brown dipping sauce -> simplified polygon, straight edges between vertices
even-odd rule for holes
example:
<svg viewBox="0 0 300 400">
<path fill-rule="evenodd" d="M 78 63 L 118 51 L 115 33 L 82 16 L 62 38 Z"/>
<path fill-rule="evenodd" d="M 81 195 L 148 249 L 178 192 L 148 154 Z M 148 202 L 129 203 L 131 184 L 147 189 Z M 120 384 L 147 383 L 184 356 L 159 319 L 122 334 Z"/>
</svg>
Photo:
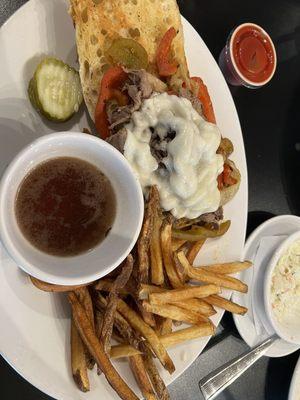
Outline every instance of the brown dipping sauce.
<svg viewBox="0 0 300 400">
<path fill-rule="evenodd" d="M 18 224 L 26 239 L 39 250 L 52 255 L 61 256 L 73 256 L 88 251 L 100 243 L 107 235 L 113 224 L 116 212 L 116 199 L 111 183 L 101 171 L 91 164 L 78 158 L 66 157 L 59 157 L 40 164 L 29 173 L 20 184 L 15 203 L 15 211 Z"/>
</svg>

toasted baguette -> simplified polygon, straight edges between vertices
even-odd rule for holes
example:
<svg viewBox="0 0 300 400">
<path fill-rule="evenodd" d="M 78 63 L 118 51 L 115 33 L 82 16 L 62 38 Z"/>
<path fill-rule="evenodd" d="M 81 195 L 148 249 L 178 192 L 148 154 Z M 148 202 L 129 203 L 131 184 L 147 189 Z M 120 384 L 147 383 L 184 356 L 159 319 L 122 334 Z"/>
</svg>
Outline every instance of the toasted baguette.
<svg viewBox="0 0 300 400">
<path fill-rule="evenodd" d="M 173 56 L 179 67 L 175 77 L 172 77 L 172 86 L 181 85 L 183 81 L 188 81 L 189 77 L 184 48 L 183 34 L 180 15 L 176 0 L 121 0 L 70 0 L 71 7 L 70 12 L 73 19 L 76 31 L 76 38 L 80 67 L 80 75 L 84 98 L 91 117 L 94 121 L 95 108 L 98 100 L 100 83 L 104 72 L 108 67 L 108 62 L 105 57 L 105 53 L 114 39 L 120 37 L 131 38 L 139 42 L 147 51 L 149 59 L 149 66 L 148 71 L 157 76 L 157 70 L 155 61 L 158 44 L 166 31 L 173 26 L 178 32 L 172 46 Z"/>
</svg>

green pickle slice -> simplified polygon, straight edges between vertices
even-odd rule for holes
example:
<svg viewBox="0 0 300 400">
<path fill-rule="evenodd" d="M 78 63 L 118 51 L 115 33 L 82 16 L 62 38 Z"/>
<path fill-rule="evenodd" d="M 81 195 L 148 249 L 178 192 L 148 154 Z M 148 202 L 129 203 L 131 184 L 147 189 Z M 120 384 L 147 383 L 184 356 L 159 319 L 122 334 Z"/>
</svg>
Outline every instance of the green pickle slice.
<svg viewBox="0 0 300 400">
<path fill-rule="evenodd" d="M 49 57 L 41 61 L 36 70 L 33 77 L 29 82 L 28 91 L 29 98 L 34 108 L 35 108 L 48 119 L 53 121 L 60 122 L 68 120 L 72 115 L 78 111 L 83 99 L 79 74 L 76 70 L 58 59 Z"/>
<path fill-rule="evenodd" d="M 117 65 L 121 65 L 129 69 L 146 69 L 148 65 L 148 55 L 144 47 L 134 40 L 125 38 L 119 38 L 114 40 L 112 44 L 106 52 L 106 56 L 113 64 Z"/>
</svg>

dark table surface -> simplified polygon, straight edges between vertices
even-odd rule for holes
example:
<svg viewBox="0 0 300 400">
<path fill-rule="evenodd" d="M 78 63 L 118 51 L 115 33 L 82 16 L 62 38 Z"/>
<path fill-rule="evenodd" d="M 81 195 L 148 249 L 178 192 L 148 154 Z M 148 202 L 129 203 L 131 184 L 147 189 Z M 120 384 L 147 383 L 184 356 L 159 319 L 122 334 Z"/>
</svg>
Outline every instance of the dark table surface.
<svg viewBox="0 0 300 400">
<path fill-rule="evenodd" d="M 274 40 L 278 57 L 278 66 L 276 74 L 270 84 L 258 90 L 251 90 L 244 88 L 231 88 L 241 122 L 245 144 L 249 177 L 249 200 L 248 233 L 265 220 L 274 215 L 287 214 L 300 215 L 300 116 L 298 94 L 300 98 L 300 0 L 254 0 L 247 2 L 236 0 L 223 1 L 219 0 L 202 1 L 196 0 L 179 0 L 179 5 L 182 13 L 191 23 L 203 38 L 213 55 L 217 60 L 228 34 L 234 26 L 244 22 L 254 22 L 264 27 Z M 263 358 L 236 382 L 219 396 L 219 400 L 286 400 L 291 377 L 299 352 L 286 357 L 277 359 Z M 171 397 L 175 400 L 193 400 L 202 397 L 198 388 L 199 379 L 215 368 L 246 350 L 247 346 L 240 338 L 234 326 L 231 316 L 225 314 L 222 323 L 224 331 L 211 341 L 206 350 L 183 375 L 170 386 Z M 21 378 L 0 358 L 1 399 L 27 400 L 50 399 Z M 0 25 L 23 4 L 27 0 L 0 0 Z"/>
</svg>

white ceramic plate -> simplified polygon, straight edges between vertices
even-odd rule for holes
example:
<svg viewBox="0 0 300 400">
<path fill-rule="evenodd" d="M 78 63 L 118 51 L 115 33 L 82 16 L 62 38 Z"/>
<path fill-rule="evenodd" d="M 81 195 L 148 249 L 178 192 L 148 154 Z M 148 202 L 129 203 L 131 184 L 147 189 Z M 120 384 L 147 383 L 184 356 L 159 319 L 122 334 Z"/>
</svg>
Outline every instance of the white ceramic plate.
<svg viewBox="0 0 300 400">
<path fill-rule="evenodd" d="M 44 294 L 33 288 L 27 279 L 1 247 L 0 252 L 0 324 L 1 328 L 0 343 L 0 351 L 4 358 L 26 379 L 41 390 L 55 398 L 65 400 L 88 399 L 117 399 L 103 376 L 97 377 L 95 373 L 91 374 L 91 391 L 87 394 L 83 394 L 76 389 L 71 376 L 69 361 L 69 307 L 65 300 L 65 296 Z M 59 125 L 43 121 L 31 107 L 26 94 L 26 89 L 35 67 L 43 55 L 52 54 L 76 66 L 76 50 L 73 25 L 67 11 L 67 3 L 63 0 L 31 0 L 13 15 L 0 30 L 0 52 L 1 56 L 0 71 L 0 174 L 15 154 L 24 146 L 40 135 L 55 131 L 80 130 L 88 125 L 86 114 L 83 110 L 69 122 Z M 203 78 L 209 89 L 214 105 L 218 123 L 223 135 L 231 138 L 236 148 L 233 157 L 241 172 L 242 180 L 239 192 L 235 198 L 225 209 L 225 215 L 232 220 L 231 228 L 224 238 L 210 242 L 201 253 L 201 262 L 226 261 L 241 259 L 245 235 L 247 211 L 247 174 L 243 140 L 236 110 L 230 93 L 218 66 L 201 38 L 187 21 L 183 19 L 187 57 L 192 75 L 197 75 Z M 201 352 L 210 338 L 204 338 L 187 343 L 170 350 L 170 354 L 176 366 L 176 372 L 171 376 L 162 370 L 162 376 L 168 385 L 189 366 Z M 126 362 L 119 361 L 116 365 L 121 374 L 137 393 L 139 393 Z M 223 313 L 220 310 L 214 319 L 215 324 L 219 323 Z"/>
<path fill-rule="evenodd" d="M 283 215 L 269 219 L 258 227 L 249 237 L 245 245 L 244 255 L 244 259 L 250 260 L 254 260 L 256 252 L 262 237 L 271 236 L 282 236 L 284 241 L 284 235 L 290 235 L 299 230 L 300 228 L 300 218 L 292 215 Z M 239 278 L 249 285 L 249 291 L 247 294 L 243 295 L 237 292 L 233 292 L 232 300 L 248 308 L 248 313 L 244 316 L 234 315 L 233 317 L 238 330 L 243 339 L 251 347 L 253 347 L 265 338 L 262 334 L 261 338 L 257 334 L 254 322 L 252 308 L 251 293 L 253 273 L 252 268 L 239 273 Z M 266 352 L 266 356 L 273 357 L 281 357 L 292 353 L 297 350 L 299 346 L 280 339 L 276 341 L 272 347 Z M 262 270 L 258 278 L 264 279 L 264 272 L 267 266 L 268 262 L 263 262 L 258 266 L 255 266 Z M 264 311 L 258 310 L 261 316 L 264 316 Z M 263 300 L 260 308 L 264 308 Z M 275 332 L 269 331 L 270 335 Z"/>
<path fill-rule="evenodd" d="M 300 400 L 300 356 L 294 370 L 289 392 L 288 400 Z"/>
</svg>

